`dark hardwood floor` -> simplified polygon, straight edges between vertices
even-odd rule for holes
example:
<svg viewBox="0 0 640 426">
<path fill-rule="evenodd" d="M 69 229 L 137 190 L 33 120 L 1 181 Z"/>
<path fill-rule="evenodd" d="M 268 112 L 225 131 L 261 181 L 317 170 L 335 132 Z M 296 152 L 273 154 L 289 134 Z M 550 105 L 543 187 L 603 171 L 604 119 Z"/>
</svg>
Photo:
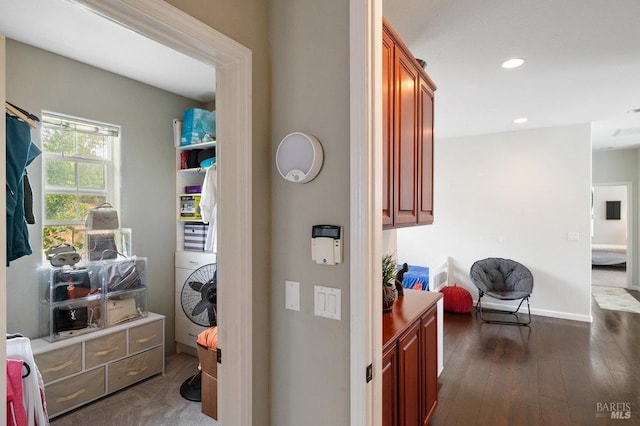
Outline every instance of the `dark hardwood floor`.
<svg viewBox="0 0 640 426">
<path fill-rule="evenodd" d="M 592 306 L 593 323 L 588 323 L 534 316 L 530 327 L 522 327 L 481 323 L 474 310 L 471 314 L 444 314 L 444 370 L 439 379 L 439 403 L 430 425 L 554 425 L 640 425 L 640 314 L 603 310 L 594 302 Z M 611 419 L 611 408 L 619 412 L 615 414 L 628 419 Z"/>
</svg>

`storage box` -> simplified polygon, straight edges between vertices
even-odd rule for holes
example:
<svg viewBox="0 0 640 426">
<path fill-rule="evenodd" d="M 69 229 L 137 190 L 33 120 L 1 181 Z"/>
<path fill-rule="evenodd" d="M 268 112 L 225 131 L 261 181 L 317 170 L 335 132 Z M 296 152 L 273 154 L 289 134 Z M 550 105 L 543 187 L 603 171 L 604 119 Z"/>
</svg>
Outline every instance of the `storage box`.
<svg viewBox="0 0 640 426">
<path fill-rule="evenodd" d="M 198 356 L 201 366 L 201 372 L 205 373 L 214 378 L 217 378 L 217 350 L 215 349 L 208 348 L 199 344 L 197 345 L 198 351 Z"/>
<path fill-rule="evenodd" d="M 184 146 L 208 142 L 215 140 L 216 130 L 216 126 L 215 111 L 208 111 L 203 109 L 194 108 L 186 110 L 184 113 L 182 128 L 182 136 L 179 145 Z"/>
<path fill-rule="evenodd" d="M 202 218 L 199 204 L 201 197 L 198 195 L 184 195 L 180 197 L 180 212 L 179 210 L 180 219 L 185 220 L 197 220 Z"/>
<path fill-rule="evenodd" d="M 131 234 L 132 232 L 130 228 L 120 228 L 113 230 L 87 230 L 85 233 L 85 243 L 84 260 L 88 262 L 115 259 L 120 256 L 131 257 Z"/>
<path fill-rule="evenodd" d="M 202 413 L 217 420 L 217 351 L 200 345 L 198 345 L 198 355 L 201 366 L 201 397 L 202 405 L 201 409 Z"/>
<path fill-rule="evenodd" d="M 187 223 L 184 227 L 184 250 L 195 251 L 204 251 L 205 247 L 206 238 L 208 229 L 208 224 L 196 223 Z"/>
<path fill-rule="evenodd" d="M 189 186 L 185 186 L 185 193 L 190 194 L 198 194 L 202 192 L 202 185 L 187 185 Z"/>
</svg>

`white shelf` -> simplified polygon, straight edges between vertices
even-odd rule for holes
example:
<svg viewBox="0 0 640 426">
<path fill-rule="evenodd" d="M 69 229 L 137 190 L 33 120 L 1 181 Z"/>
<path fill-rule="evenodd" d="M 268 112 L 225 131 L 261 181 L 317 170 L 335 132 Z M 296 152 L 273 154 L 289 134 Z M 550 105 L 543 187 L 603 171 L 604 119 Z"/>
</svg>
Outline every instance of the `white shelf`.
<svg viewBox="0 0 640 426">
<path fill-rule="evenodd" d="M 216 146 L 217 142 L 218 141 L 214 141 L 195 144 L 193 144 L 175 147 L 179 151 L 197 149 L 203 149 L 210 148 Z"/>
</svg>

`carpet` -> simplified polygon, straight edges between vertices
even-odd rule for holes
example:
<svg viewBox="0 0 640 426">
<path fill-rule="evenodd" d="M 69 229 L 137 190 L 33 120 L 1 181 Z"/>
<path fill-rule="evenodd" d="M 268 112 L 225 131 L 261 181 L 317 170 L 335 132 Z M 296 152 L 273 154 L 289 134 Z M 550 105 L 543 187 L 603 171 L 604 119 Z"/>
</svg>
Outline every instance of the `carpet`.
<svg viewBox="0 0 640 426">
<path fill-rule="evenodd" d="M 592 294 L 599 307 L 603 309 L 623 311 L 627 312 L 640 313 L 640 302 L 627 292 L 624 288 L 593 286 L 592 289 Z"/>
</svg>

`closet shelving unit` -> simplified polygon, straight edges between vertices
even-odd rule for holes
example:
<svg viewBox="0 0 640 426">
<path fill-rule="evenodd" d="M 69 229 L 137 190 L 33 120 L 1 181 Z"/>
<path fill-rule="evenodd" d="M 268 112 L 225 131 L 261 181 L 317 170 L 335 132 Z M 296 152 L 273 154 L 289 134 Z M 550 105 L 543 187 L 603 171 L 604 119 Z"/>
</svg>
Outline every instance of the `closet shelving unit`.
<svg viewBox="0 0 640 426">
<path fill-rule="evenodd" d="M 181 307 L 181 292 L 184 282 L 192 272 L 204 265 L 217 262 L 215 254 L 206 252 L 185 250 L 184 242 L 185 232 L 185 224 L 192 223 L 204 223 L 201 219 L 185 218 L 181 216 L 181 196 L 201 196 L 200 192 L 187 194 L 185 190 L 185 186 L 192 186 L 203 185 L 206 169 L 201 167 L 189 168 L 182 168 L 181 153 L 196 149 L 208 149 L 216 146 L 216 141 L 180 146 L 176 146 L 176 188 L 176 239 L 175 262 L 175 336 L 177 353 L 187 352 L 197 356 L 197 335 L 207 328 L 196 325 L 188 319 Z"/>
</svg>

